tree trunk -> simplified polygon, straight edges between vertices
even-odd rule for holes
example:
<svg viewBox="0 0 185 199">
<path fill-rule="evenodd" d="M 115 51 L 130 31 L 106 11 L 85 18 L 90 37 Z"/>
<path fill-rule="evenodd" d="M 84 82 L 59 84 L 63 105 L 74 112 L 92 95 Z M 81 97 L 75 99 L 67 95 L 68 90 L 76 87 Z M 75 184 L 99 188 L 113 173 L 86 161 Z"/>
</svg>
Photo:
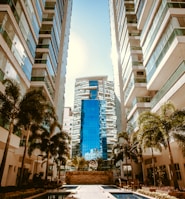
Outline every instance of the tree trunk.
<svg viewBox="0 0 185 199">
<path fill-rule="evenodd" d="M 134 169 L 132 158 L 131 156 L 130 159 L 131 165 L 130 163 L 131 166 L 131 170 L 132 180 L 133 182 L 135 178 Z"/>
<path fill-rule="evenodd" d="M 10 143 L 11 136 L 13 132 L 13 126 L 14 128 L 13 122 L 13 120 L 10 124 L 9 132 L 8 135 L 5 147 L 3 156 L 2 161 L 0 167 L 0 187 L 2 186 L 2 182 L 4 170 L 6 162 L 8 152 Z"/>
<path fill-rule="evenodd" d="M 48 177 L 48 173 L 49 161 L 49 153 L 48 151 L 47 157 L 46 168 L 45 176 L 45 180 L 46 182 Z"/>
<path fill-rule="evenodd" d="M 155 169 L 155 162 L 154 158 L 153 147 L 151 147 L 152 153 L 152 160 L 153 174 L 154 186 L 156 186 L 156 182 Z"/>
<path fill-rule="evenodd" d="M 127 157 L 126 155 L 126 157 L 126 162 L 127 174 L 127 184 L 129 181 L 128 168 Z"/>
<path fill-rule="evenodd" d="M 173 158 L 170 145 L 169 141 L 168 139 L 167 144 L 169 152 L 169 157 L 171 165 L 170 171 L 171 169 L 172 173 L 170 174 L 171 176 L 172 181 L 173 179 L 173 184 L 174 188 L 179 190 L 179 187 L 177 179 L 176 171 L 175 170 Z"/>
<path fill-rule="evenodd" d="M 27 152 L 28 148 L 28 144 L 30 132 L 30 126 L 27 131 L 26 141 L 23 154 L 21 166 L 20 177 L 18 185 L 18 187 L 21 187 L 22 183 L 23 176 L 24 172 L 24 165 Z"/>
<path fill-rule="evenodd" d="M 60 172 L 61 168 L 60 170 L 62 163 L 61 165 L 61 161 L 60 160 L 59 169 L 59 174 L 58 172 L 59 176 L 58 177 L 60 181 L 61 174 L 61 170 Z"/>
</svg>

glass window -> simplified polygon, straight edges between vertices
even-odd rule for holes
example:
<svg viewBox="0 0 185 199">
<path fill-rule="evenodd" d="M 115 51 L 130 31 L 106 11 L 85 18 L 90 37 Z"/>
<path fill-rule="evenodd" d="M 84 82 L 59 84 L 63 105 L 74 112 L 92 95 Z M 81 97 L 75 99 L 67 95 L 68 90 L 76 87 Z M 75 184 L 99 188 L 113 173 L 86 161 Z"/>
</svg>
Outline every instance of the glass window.
<svg viewBox="0 0 185 199">
<path fill-rule="evenodd" d="M 20 20 L 20 28 L 25 40 L 26 41 L 30 51 L 33 57 L 35 57 L 35 52 L 36 46 L 35 39 L 34 41 L 33 36 L 29 28 L 28 24 L 24 15 L 21 15 Z"/>
<path fill-rule="evenodd" d="M 40 21 L 42 21 L 42 11 L 41 6 L 39 0 L 36 0 L 36 7 Z"/>
<path fill-rule="evenodd" d="M 30 0 L 26 0 L 26 2 L 25 3 L 27 12 L 32 23 L 33 28 L 35 33 L 38 39 L 39 33 L 39 27 L 35 14 L 32 4 Z"/>
<path fill-rule="evenodd" d="M 81 123 L 81 152 L 83 157 L 88 160 L 93 159 L 97 159 L 98 157 L 102 157 L 102 153 L 100 149 L 100 120 L 99 116 L 100 114 L 100 110 L 99 106 L 100 102 L 99 100 L 82 100 L 82 104 Z"/>
<path fill-rule="evenodd" d="M 90 99 L 96 99 L 97 98 L 98 88 L 96 89 L 90 90 Z M 93 81 L 89 81 L 89 86 L 98 86 L 98 81 L 94 81 L 93 79 Z"/>
</svg>

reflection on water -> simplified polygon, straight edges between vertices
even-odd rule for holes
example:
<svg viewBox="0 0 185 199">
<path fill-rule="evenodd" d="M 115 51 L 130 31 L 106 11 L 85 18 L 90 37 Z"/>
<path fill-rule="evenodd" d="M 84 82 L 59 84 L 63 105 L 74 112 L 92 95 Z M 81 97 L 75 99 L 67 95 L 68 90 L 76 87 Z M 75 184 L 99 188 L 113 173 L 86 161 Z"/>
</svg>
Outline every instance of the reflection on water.
<svg viewBox="0 0 185 199">
<path fill-rule="evenodd" d="M 113 185 L 103 185 L 102 188 L 107 189 L 119 189 L 117 186 Z"/>
<path fill-rule="evenodd" d="M 135 194 L 131 193 L 111 193 L 112 195 L 118 199 L 149 199 L 146 197 Z"/>
<path fill-rule="evenodd" d="M 70 193 L 71 192 L 67 192 L 63 193 L 48 193 L 38 197 L 33 198 L 35 199 L 65 199 Z"/>
</svg>

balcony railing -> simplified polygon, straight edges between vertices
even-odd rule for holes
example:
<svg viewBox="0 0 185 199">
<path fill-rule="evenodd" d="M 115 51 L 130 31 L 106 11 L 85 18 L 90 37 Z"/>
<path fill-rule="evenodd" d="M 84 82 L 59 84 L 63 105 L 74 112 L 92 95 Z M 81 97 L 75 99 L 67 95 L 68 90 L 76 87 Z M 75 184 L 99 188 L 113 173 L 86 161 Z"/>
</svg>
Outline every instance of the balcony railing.
<svg viewBox="0 0 185 199">
<path fill-rule="evenodd" d="M 51 34 L 52 31 L 50 30 L 40 30 L 39 34 Z"/>
<path fill-rule="evenodd" d="M 41 20 L 45 21 L 49 21 L 49 22 L 53 21 L 53 18 L 44 18 Z"/>
<path fill-rule="evenodd" d="M 4 75 L 4 73 L 0 68 L 0 81 L 3 81 L 5 73 Z"/>
<path fill-rule="evenodd" d="M 135 105 L 139 103 L 148 103 L 148 106 L 146 108 L 148 108 L 150 106 L 151 98 L 150 96 L 146 96 L 144 97 L 137 97 L 133 100 L 132 105 L 128 108 L 127 109 L 126 113 L 127 117 L 132 110 Z M 140 105 L 140 109 L 143 108 L 145 108 L 144 106 Z"/>
<path fill-rule="evenodd" d="M 33 77 L 32 76 L 31 81 L 43 81 L 45 84 L 47 88 L 49 93 L 50 93 L 51 98 L 54 99 L 54 90 L 51 85 L 51 84 L 48 79 L 47 77 L 41 76 L 37 77 L 39 76 L 35 77 L 37 76 Z"/>
<path fill-rule="evenodd" d="M 165 85 L 161 88 L 152 100 L 151 103 L 151 107 L 153 108 L 163 97 L 178 80 L 182 75 L 185 71 L 185 62 L 184 60 L 175 72 L 168 80 Z"/>
<path fill-rule="evenodd" d="M 12 41 L 8 34 L 6 30 L 3 29 L 1 23 L 0 26 L 0 32 L 6 42 L 10 49 L 12 46 Z"/>
<path fill-rule="evenodd" d="M 162 59 L 163 59 L 174 40 L 176 36 L 185 36 L 185 29 L 174 29 L 173 31 L 166 42 L 161 51 L 161 52 L 156 48 L 146 67 L 146 72 L 148 72 L 147 77 L 147 81 L 149 82 L 154 73 L 159 65 Z M 161 46 L 164 41 L 162 40 L 158 43 L 158 47 L 163 47 Z M 153 58 L 153 57 L 157 57 L 156 61 L 154 63 Z"/>
<path fill-rule="evenodd" d="M 37 48 L 49 48 L 49 44 L 39 44 L 38 43 Z"/>
</svg>

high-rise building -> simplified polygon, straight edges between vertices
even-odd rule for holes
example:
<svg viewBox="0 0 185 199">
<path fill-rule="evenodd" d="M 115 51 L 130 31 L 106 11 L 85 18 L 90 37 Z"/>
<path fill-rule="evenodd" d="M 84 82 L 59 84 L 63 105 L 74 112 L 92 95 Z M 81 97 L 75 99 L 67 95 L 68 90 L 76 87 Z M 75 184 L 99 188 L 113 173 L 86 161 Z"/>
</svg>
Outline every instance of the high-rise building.
<svg viewBox="0 0 185 199">
<path fill-rule="evenodd" d="M 64 107 L 63 118 L 63 131 L 67 132 L 70 137 L 72 136 L 73 128 L 73 113 L 71 107 Z M 72 157 L 72 151 L 71 149 L 70 154 Z"/>
<path fill-rule="evenodd" d="M 110 159 L 112 151 L 112 146 L 116 143 L 117 136 L 115 108 L 114 86 L 112 81 L 108 81 L 106 76 L 96 76 L 92 77 L 85 77 L 76 79 L 75 86 L 75 92 L 73 116 L 73 122 L 72 145 L 72 156 L 81 156 L 88 160 L 94 159 L 101 158 L 105 160 Z"/>
<path fill-rule="evenodd" d="M 110 1 L 112 36 L 115 51 L 114 49 L 113 55 L 117 54 L 117 60 L 114 60 L 114 64 L 115 76 L 115 82 L 118 82 L 118 89 L 116 89 L 116 96 L 119 96 L 121 105 L 121 109 L 117 109 L 122 111 L 122 129 L 128 130 L 126 124 L 131 123 L 134 129 L 136 127 L 136 123 L 138 115 L 144 110 L 148 109 L 150 106 L 150 104 L 146 102 L 150 101 L 150 93 L 147 89 L 145 69 L 143 65 L 143 58 L 142 49 L 140 43 L 140 31 L 137 27 L 137 20 L 135 11 L 134 6 L 134 1 Z"/>
<path fill-rule="evenodd" d="M 39 87 L 43 89 L 49 100 L 56 108 L 59 122 L 62 123 L 63 110 L 64 106 L 64 91 L 68 42 L 70 24 L 72 7 L 72 0 L 57 0 L 53 1 L 47 0 L 36 0 L 32 1 L 28 0 L 23 1 L 17 0 L 1 0 L 0 5 L 0 81 L 6 78 L 11 78 L 17 81 L 21 88 L 22 93 L 25 93 L 30 87 L 35 88 Z M 16 185 L 16 178 L 21 162 L 22 151 L 16 149 L 20 149 L 20 138 L 14 134 L 10 143 L 10 149 L 8 153 L 8 157 L 5 171 L 3 177 L 2 185 Z M 34 174 L 38 166 L 38 161 L 32 160 L 26 160 L 26 170 Z M 3 137 L 0 137 L 0 158 L 2 158 L 3 149 L 8 133 L 6 129 L 1 129 L 4 133 Z M 0 89 L 4 89 L 1 83 Z M 33 157 L 37 159 L 39 157 Z"/>
<path fill-rule="evenodd" d="M 118 94 L 121 93 L 120 98 L 123 105 L 122 109 L 124 113 L 123 120 L 124 129 L 131 133 L 138 130 L 137 117 L 138 119 L 139 114 L 145 110 L 150 110 L 153 112 L 158 112 L 161 105 L 168 100 L 173 102 L 176 108 L 180 109 L 185 107 L 185 102 L 181 94 L 185 92 L 185 13 L 185 1 L 165 0 L 156 1 L 144 0 L 132 0 L 128 1 L 116 0 L 110 0 L 110 11 L 113 49 L 114 65 L 116 73 L 115 79 L 119 84 Z M 161 156 L 157 156 L 155 164 L 157 168 L 164 164 L 170 167 L 169 159 L 162 153 Z M 175 163 L 177 163 L 177 168 L 184 168 L 184 164 L 181 160 L 180 157 L 175 159 Z M 150 170 L 149 168 L 150 164 L 145 164 L 145 175 Z M 180 183 L 185 183 L 185 179 L 183 177 L 178 179 Z M 150 162 L 148 156 L 145 156 L 146 162 Z M 184 173 L 184 169 L 180 170 L 180 172 Z"/>
</svg>

